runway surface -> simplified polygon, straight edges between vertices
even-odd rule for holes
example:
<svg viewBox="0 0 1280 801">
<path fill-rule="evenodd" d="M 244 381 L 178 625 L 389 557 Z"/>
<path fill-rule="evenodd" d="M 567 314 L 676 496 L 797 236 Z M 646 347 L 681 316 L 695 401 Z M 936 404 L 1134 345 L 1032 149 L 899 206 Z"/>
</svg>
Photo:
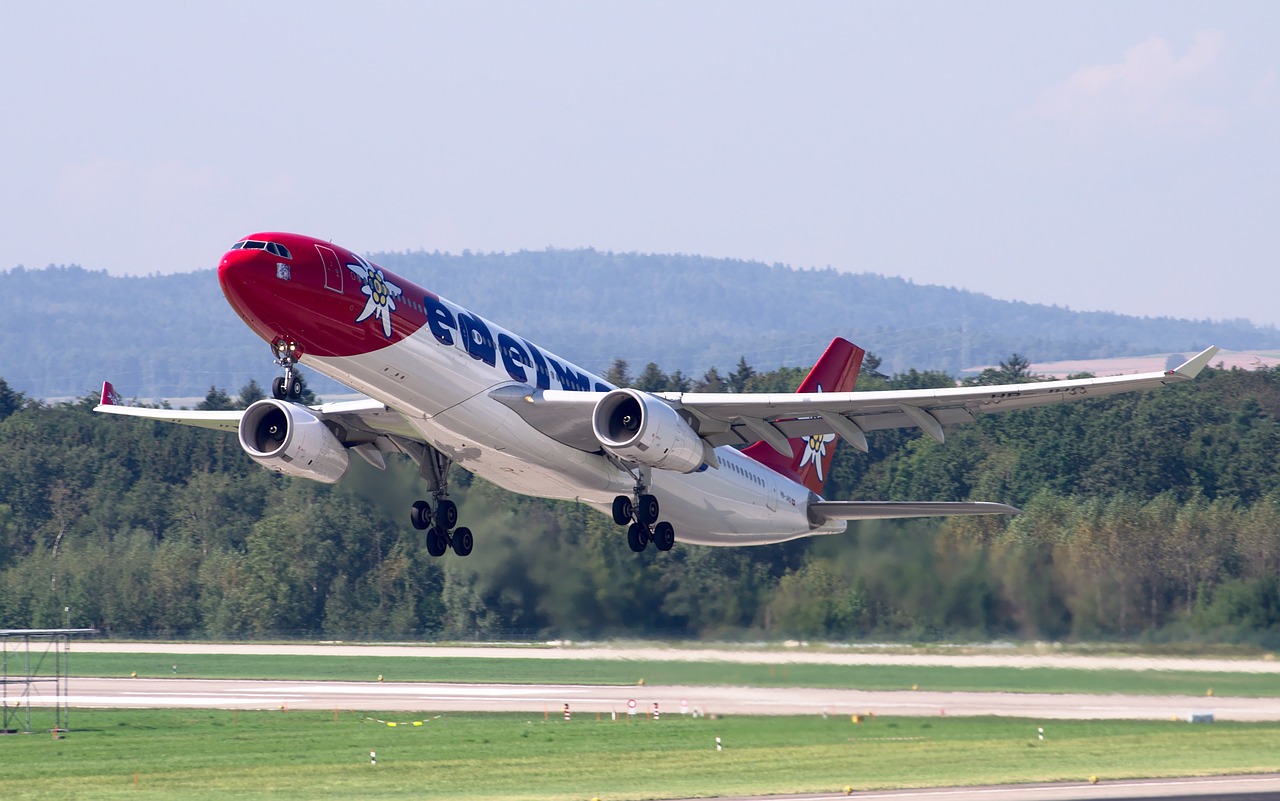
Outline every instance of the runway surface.
<svg viewBox="0 0 1280 801">
<path fill-rule="evenodd" d="M 571 709 L 589 713 L 650 714 L 656 702 L 664 713 L 746 714 L 761 715 L 867 713 L 910 716 L 958 716 L 991 715 L 1046 719 L 1167 719 L 1208 712 L 1219 720 L 1280 721 L 1280 698 L 1256 698 L 1010 693 L 943 692 L 693 686 L 599 686 L 307 681 L 269 681 L 74 677 L 69 680 L 67 703 L 74 707 L 301 709 L 540 713 L 570 704 Z M 34 704 L 52 704 L 53 697 L 37 697 Z"/>
<path fill-rule="evenodd" d="M 722 798 L 716 801 L 833 801 L 837 799 L 878 799 L 890 801 L 1079 801 L 1110 799 L 1180 801 L 1211 798 L 1238 801 L 1277 801 L 1280 797 L 1280 774 L 1251 776 L 1200 777 L 1181 779 L 1138 779 L 1109 782 L 1036 784 L 975 787 L 949 787 L 908 790 L 792 795 Z M 693 799 L 680 799 L 676 801 L 697 801 Z"/>
<path fill-rule="evenodd" d="M 974 649 L 975 653 L 914 653 L 892 648 L 881 651 L 835 649 L 730 647 L 700 648 L 610 645 L 480 646 L 466 647 L 423 645 L 353 645 L 337 643 L 283 644 L 126 643 L 77 641 L 72 648 L 77 652 L 200 654 L 204 653 L 268 655 L 415 657 L 666 661 L 677 662 L 722 662 L 760 664 L 817 664 L 1042 668 L 1268 673 L 1280 674 L 1280 661 L 1273 658 L 1249 659 L 1089 655 L 1056 653 L 1031 654 L 988 648 Z"/>
</svg>

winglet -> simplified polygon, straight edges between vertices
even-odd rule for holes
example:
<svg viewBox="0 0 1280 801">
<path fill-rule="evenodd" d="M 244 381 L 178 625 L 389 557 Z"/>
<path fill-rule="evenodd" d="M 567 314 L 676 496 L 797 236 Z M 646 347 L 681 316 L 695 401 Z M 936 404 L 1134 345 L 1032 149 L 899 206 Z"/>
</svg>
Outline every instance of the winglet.
<svg viewBox="0 0 1280 801">
<path fill-rule="evenodd" d="M 1219 350 L 1217 346 L 1211 346 L 1168 373 L 1169 377 L 1176 377 L 1184 379 L 1190 379 L 1197 376 Z"/>
<path fill-rule="evenodd" d="M 115 406 L 124 405 L 123 399 L 109 381 L 104 381 L 101 394 L 100 405 L 104 406 L 117 405 Z"/>
</svg>

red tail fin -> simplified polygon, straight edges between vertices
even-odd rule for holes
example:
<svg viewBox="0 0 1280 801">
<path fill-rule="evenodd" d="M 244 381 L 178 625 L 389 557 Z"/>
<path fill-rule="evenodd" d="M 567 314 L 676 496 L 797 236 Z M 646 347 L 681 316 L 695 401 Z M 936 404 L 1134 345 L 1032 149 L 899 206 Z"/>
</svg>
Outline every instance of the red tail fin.
<svg viewBox="0 0 1280 801">
<path fill-rule="evenodd" d="M 815 493 L 820 495 L 833 458 L 837 439 L 835 434 L 828 433 L 808 437 L 791 439 L 792 458 L 787 459 L 765 442 L 758 442 L 744 449 L 743 453 L 771 469 L 803 484 Z M 865 351 L 842 338 L 835 338 L 798 388 L 799 393 L 824 392 L 847 392 L 853 390 Z"/>
<path fill-rule="evenodd" d="M 100 405 L 124 405 L 123 400 L 110 382 L 104 381 L 101 394 Z"/>
</svg>

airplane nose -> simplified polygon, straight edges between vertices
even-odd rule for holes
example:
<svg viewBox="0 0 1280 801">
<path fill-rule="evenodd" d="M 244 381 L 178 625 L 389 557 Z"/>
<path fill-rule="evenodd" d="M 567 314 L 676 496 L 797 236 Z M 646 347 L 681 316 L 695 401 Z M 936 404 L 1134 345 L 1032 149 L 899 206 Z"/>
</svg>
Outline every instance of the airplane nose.
<svg viewBox="0 0 1280 801">
<path fill-rule="evenodd" d="M 218 266 L 218 279 L 225 298 L 242 319 L 261 336 L 269 341 L 276 334 L 274 321 L 265 318 L 269 316 L 279 316 L 275 310 L 278 291 L 275 279 L 277 275 L 276 257 L 263 250 L 235 249 L 224 254 Z"/>
<path fill-rule="evenodd" d="M 255 273 L 265 268 L 268 259 L 263 257 L 270 255 L 261 250 L 246 250 L 239 249 L 229 251 L 223 255 L 218 268 L 219 279 L 225 288 L 228 280 L 238 282 L 251 277 L 250 273 Z"/>
</svg>

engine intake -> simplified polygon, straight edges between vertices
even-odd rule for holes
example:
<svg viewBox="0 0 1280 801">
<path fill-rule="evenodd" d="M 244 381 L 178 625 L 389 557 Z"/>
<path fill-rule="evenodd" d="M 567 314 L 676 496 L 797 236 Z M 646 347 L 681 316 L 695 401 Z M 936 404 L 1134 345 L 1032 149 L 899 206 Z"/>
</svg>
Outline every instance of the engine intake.
<svg viewBox="0 0 1280 801">
<path fill-rule="evenodd" d="M 303 406 L 274 399 L 262 399 L 249 406 L 242 417 L 238 433 L 241 446 L 254 461 L 276 472 L 326 483 L 335 483 L 343 477 L 349 466 L 349 457 L 346 449 L 319 417 Z"/>
<path fill-rule="evenodd" d="M 620 458 L 655 468 L 691 473 L 704 466 L 704 443 L 684 419 L 667 403 L 646 393 L 627 388 L 611 391 L 598 402 L 592 416 L 593 433 L 606 451 Z"/>
</svg>

